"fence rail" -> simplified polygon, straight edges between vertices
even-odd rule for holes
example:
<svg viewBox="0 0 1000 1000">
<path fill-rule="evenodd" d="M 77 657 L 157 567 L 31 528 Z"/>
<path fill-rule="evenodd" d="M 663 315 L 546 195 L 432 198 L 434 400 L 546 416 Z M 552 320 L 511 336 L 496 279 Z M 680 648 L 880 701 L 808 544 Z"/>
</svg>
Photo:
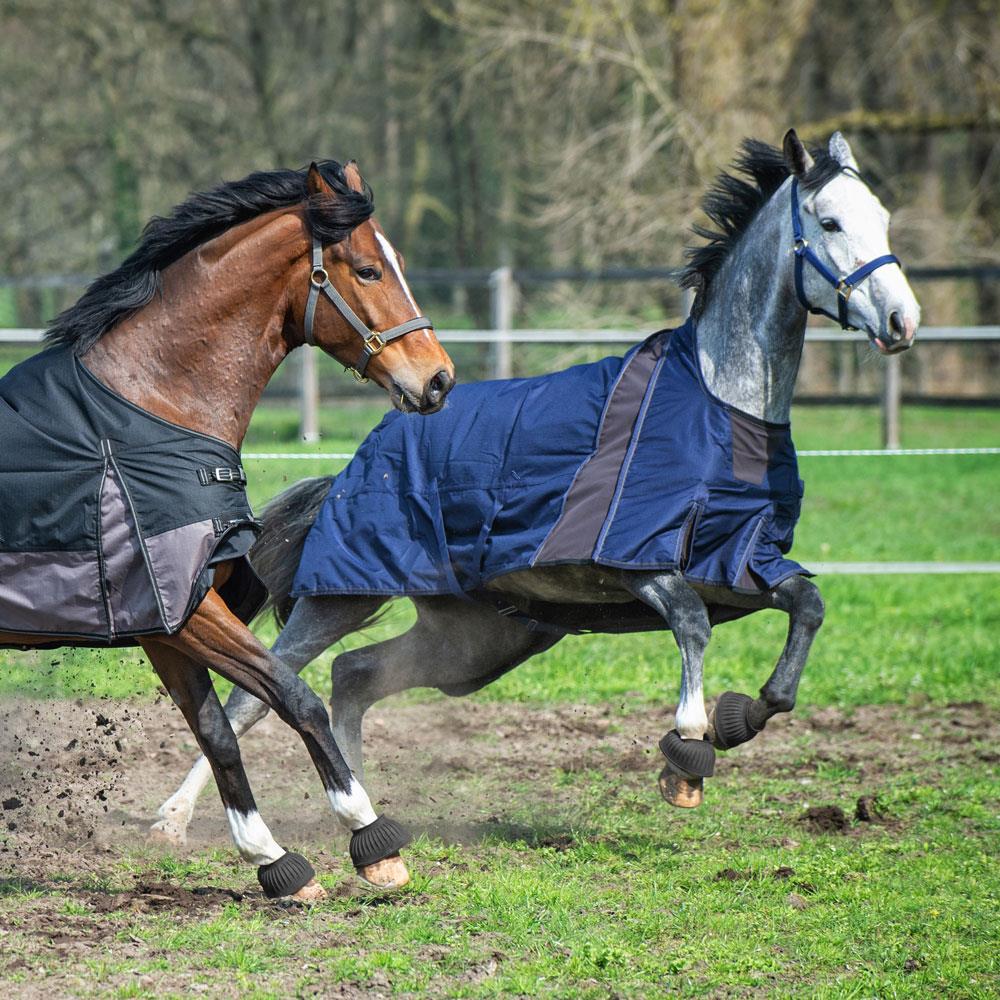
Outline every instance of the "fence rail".
<svg viewBox="0 0 1000 1000">
<path fill-rule="evenodd" d="M 494 374 L 498 379 L 511 377 L 513 361 L 511 345 L 517 343 L 634 344 L 655 331 L 630 329 L 577 330 L 573 329 L 516 329 L 512 327 L 514 290 L 511 269 L 504 268 L 497 271 L 491 285 L 494 329 L 437 330 L 438 338 L 445 343 L 477 343 L 494 345 Z M 884 358 L 882 391 L 880 397 L 883 448 L 899 451 L 901 445 L 902 385 L 899 354 Z M 320 397 L 315 349 L 304 348 L 299 371 L 300 430 L 302 440 L 313 443 L 319 439 L 319 418 Z M 943 326 L 920 328 L 919 342 L 949 342 L 953 343 L 1000 342 L 1000 324 L 964 327 Z M 43 341 L 45 330 L 33 328 L 0 329 L 0 344 L 33 344 Z M 856 336 L 821 328 L 809 328 L 804 336 L 807 343 L 851 343 Z"/>
</svg>

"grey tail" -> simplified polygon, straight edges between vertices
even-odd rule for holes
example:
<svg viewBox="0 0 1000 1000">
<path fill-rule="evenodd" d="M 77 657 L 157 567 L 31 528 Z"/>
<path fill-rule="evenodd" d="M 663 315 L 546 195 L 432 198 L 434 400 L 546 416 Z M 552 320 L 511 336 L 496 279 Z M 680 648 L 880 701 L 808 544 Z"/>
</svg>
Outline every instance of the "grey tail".
<svg viewBox="0 0 1000 1000">
<path fill-rule="evenodd" d="M 306 537 L 326 498 L 334 476 L 305 478 L 268 502 L 260 513 L 263 530 L 249 555 L 252 565 L 267 588 L 269 596 L 262 613 L 272 610 L 279 627 L 283 627 L 295 603 L 295 599 L 290 597 L 293 580 L 300 560 Z"/>
</svg>

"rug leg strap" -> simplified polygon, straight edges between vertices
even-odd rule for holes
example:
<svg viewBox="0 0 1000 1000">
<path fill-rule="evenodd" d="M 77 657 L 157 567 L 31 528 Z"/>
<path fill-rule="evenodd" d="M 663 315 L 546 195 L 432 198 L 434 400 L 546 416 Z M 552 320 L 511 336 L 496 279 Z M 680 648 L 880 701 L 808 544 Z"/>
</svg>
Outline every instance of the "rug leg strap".
<svg viewBox="0 0 1000 1000">
<path fill-rule="evenodd" d="M 754 700 L 748 695 L 727 690 L 718 698 L 714 711 L 715 746 L 721 750 L 729 750 L 752 739 L 760 730 L 753 727 L 749 720 L 749 710 Z"/>
<path fill-rule="evenodd" d="M 258 879 L 267 898 L 278 898 L 292 895 L 301 889 L 315 877 L 315 871 L 308 861 L 300 854 L 288 852 L 275 861 L 258 868 Z"/>
<path fill-rule="evenodd" d="M 360 870 L 384 859 L 398 854 L 400 850 L 410 842 L 411 837 L 408 831 L 400 824 L 383 814 L 370 824 L 353 832 L 349 848 L 351 859 L 356 869 Z"/>
<path fill-rule="evenodd" d="M 671 768 L 682 777 L 704 778 L 714 775 L 715 749 L 707 739 L 684 739 L 677 730 L 671 730 L 660 740 L 659 747 Z"/>
</svg>

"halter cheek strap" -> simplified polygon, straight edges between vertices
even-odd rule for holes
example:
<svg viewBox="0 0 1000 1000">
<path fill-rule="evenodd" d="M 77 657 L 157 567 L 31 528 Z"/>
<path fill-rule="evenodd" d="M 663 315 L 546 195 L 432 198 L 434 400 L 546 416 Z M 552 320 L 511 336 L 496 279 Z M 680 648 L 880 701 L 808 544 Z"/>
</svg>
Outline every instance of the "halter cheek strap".
<svg viewBox="0 0 1000 1000">
<path fill-rule="evenodd" d="M 796 295 L 801 305 L 811 313 L 826 316 L 839 322 L 844 330 L 857 330 L 848 321 L 848 301 L 854 288 L 880 267 L 887 264 L 900 264 L 899 258 L 892 254 L 882 255 L 864 264 L 846 276 L 837 278 L 812 249 L 804 237 L 798 198 L 798 180 L 793 178 L 791 189 L 791 216 L 795 253 L 794 276 Z M 803 279 L 803 265 L 806 261 L 830 284 L 834 287 L 837 293 L 838 315 L 834 315 L 821 307 L 815 307 L 810 304 L 805 295 Z"/>
<path fill-rule="evenodd" d="M 314 236 L 312 246 L 312 268 L 310 276 L 310 287 L 306 305 L 304 321 L 304 336 L 307 344 L 314 345 L 313 328 L 317 303 L 321 292 L 327 297 L 364 341 L 362 351 L 353 366 L 345 366 L 345 371 L 350 371 L 359 382 L 366 382 L 365 372 L 371 357 L 380 353 L 388 343 L 412 331 L 433 328 L 431 321 L 426 316 L 418 316 L 382 332 L 374 332 L 362 321 L 332 283 L 323 263 L 323 250 L 321 244 Z"/>
</svg>

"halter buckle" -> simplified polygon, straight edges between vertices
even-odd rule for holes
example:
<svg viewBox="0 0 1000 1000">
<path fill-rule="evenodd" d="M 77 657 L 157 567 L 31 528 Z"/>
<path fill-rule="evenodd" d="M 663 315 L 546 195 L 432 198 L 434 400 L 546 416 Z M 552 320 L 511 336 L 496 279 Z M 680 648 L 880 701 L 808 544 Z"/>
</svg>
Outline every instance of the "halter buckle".
<svg viewBox="0 0 1000 1000">
<path fill-rule="evenodd" d="M 371 356 L 379 355 L 387 344 L 378 333 L 373 333 L 368 337 L 364 338 L 365 347 Z"/>
<path fill-rule="evenodd" d="M 349 371 L 350 373 L 358 384 L 367 384 L 370 380 L 354 367 L 346 367 L 344 371 Z"/>
<path fill-rule="evenodd" d="M 329 274 L 323 266 L 318 266 L 313 268 L 310 277 L 311 284 L 320 289 L 329 282 Z"/>
<path fill-rule="evenodd" d="M 807 240 L 802 236 L 795 238 L 793 246 L 793 251 L 795 254 L 800 256 L 804 254 L 809 245 Z"/>
<path fill-rule="evenodd" d="M 855 286 L 848 284 L 844 278 L 841 278 L 836 285 L 836 292 L 846 301 L 848 301 L 853 291 Z"/>
</svg>

